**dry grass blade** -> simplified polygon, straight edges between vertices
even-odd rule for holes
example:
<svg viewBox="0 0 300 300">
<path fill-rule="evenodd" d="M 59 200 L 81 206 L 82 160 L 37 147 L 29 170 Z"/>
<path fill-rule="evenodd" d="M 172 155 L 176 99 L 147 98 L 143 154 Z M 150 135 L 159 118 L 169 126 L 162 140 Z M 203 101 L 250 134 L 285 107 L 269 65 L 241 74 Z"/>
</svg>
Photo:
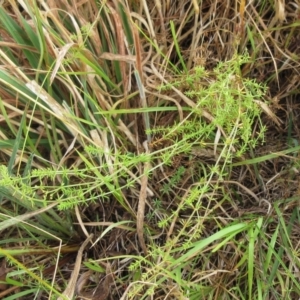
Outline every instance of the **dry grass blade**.
<svg viewBox="0 0 300 300">
<path fill-rule="evenodd" d="M 67 124 L 73 125 L 69 127 L 69 128 L 72 133 L 73 131 L 74 136 L 76 136 L 76 131 L 74 131 L 74 123 L 72 119 L 71 120 L 69 115 L 68 117 L 68 112 L 52 97 L 42 88 L 34 81 L 29 81 L 26 85 L 31 91 L 41 99 L 49 106 L 51 110 L 47 109 L 46 107 L 42 107 L 46 110 L 53 113 L 56 117 L 60 119 Z"/>
<path fill-rule="evenodd" d="M 91 234 L 83 243 L 78 251 L 76 260 L 73 272 L 65 290 L 62 294 L 63 295 L 57 299 L 59 300 L 63 300 L 66 298 L 72 300 L 76 289 L 76 284 L 78 279 L 79 273 L 81 266 L 81 264 L 83 252 L 88 243 L 90 242 L 93 237 L 93 234 Z"/>
<path fill-rule="evenodd" d="M 262 109 L 273 122 L 277 124 L 275 125 L 281 126 L 282 123 L 283 125 L 283 121 L 278 117 L 274 114 L 267 104 L 259 100 L 254 100 Z"/>
<path fill-rule="evenodd" d="M 116 29 L 116 37 L 119 55 L 124 56 L 126 55 L 125 42 L 126 38 L 124 33 L 120 16 L 110 5 L 110 8 L 112 12 L 112 16 L 114 20 Z M 128 90 L 128 78 L 126 70 L 127 68 L 125 61 L 121 60 L 120 61 L 121 76 L 123 83 L 123 90 L 125 94 L 125 98 L 126 98 Z M 122 108 L 126 108 L 128 104 L 127 105 L 127 101 L 125 101 Z"/>
<path fill-rule="evenodd" d="M 99 58 L 114 61 L 121 61 L 129 63 L 135 63 L 136 61 L 136 56 L 134 55 L 127 55 L 117 54 L 105 52 L 106 53 L 102 53 Z"/>
<path fill-rule="evenodd" d="M 146 254 L 147 256 L 147 249 L 144 237 L 144 218 L 146 202 L 147 193 L 148 179 L 149 175 L 148 173 L 150 169 L 150 162 L 146 162 L 144 165 L 142 178 L 141 179 L 141 186 L 139 196 L 139 201 L 137 213 L 137 232 L 140 244 L 143 250 L 145 256 Z M 149 154 L 149 148 L 148 150 L 147 142 L 144 142 L 144 146 L 147 154 L 148 152 Z"/>
<path fill-rule="evenodd" d="M 50 84 L 52 84 L 56 76 L 58 71 L 62 64 L 64 60 L 66 55 L 71 48 L 76 44 L 72 43 L 69 43 L 65 45 L 64 45 L 62 49 L 60 51 L 58 55 L 56 63 L 50 78 Z"/>
<path fill-rule="evenodd" d="M 285 6 L 285 0 L 275 0 L 275 16 L 274 18 L 280 22 L 283 23 L 281 22 L 285 21 L 286 17 Z"/>
<path fill-rule="evenodd" d="M 110 263 L 106 263 L 106 274 L 105 278 L 103 282 L 99 283 L 95 290 L 90 292 L 82 291 L 84 289 L 84 285 L 88 282 L 88 278 L 91 274 L 91 272 L 89 271 L 83 274 L 78 281 L 79 283 L 77 286 L 78 296 L 83 300 L 104 300 L 108 299 L 107 297 L 109 296 L 111 283 L 113 282 L 113 276 L 111 267 Z"/>
<path fill-rule="evenodd" d="M 93 273 L 93 271 L 91 270 L 89 270 L 80 275 L 80 276 L 77 281 L 76 286 L 76 293 L 79 297 L 83 297 L 85 299 L 90 299 L 90 295 L 83 291 L 86 285 L 88 284 L 90 277 Z"/>
<path fill-rule="evenodd" d="M 75 211 L 77 218 L 77 219 L 79 223 L 80 227 L 85 235 L 86 235 L 87 238 L 89 238 L 89 234 L 86 229 L 83 223 L 82 219 L 78 206 L 75 206 Z"/>
</svg>

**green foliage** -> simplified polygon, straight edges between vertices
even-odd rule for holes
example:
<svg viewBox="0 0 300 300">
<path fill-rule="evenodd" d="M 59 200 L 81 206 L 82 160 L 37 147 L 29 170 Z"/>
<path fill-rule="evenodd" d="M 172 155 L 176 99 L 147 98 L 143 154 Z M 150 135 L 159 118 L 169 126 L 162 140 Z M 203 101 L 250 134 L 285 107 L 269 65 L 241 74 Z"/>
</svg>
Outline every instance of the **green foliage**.
<svg viewBox="0 0 300 300">
<path fill-rule="evenodd" d="M 192 1 L 190 7 L 180 7 L 180 2 L 163 12 L 158 0 L 154 10 L 151 1 L 140 6 L 138 1 L 118 2 L 117 7 L 106 1 L 86 1 L 74 9 L 68 1 L 57 2 L 57 8 L 44 10 L 44 4 L 24 1 L 17 7 L 8 3 L 0 8 L 1 45 L 0 58 L 3 67 L 0 71 L 2 89 L 0 105 L 1 118 L 7 123 L 1 130 L 0 150 L 8 165 L 0 165 L 0 229 L 11 237 L 1 241 L 1 245 L 19 245 L 19 249 L 0 249 L 0 254 L 20 270 L 8 274 L 6 282 L 13 286 L 20 286 L 23 281 L 28 282 L 29 290 L 21 290 L 10 298 L 38 294 L 40 290 L 53 293 L 56 300 L 63 288 L 43 277 L 43 270 L 49 261 L 37 269 L 38 261 L 21 264 L 13 255 L 25 255 L 29 248 L 30 258 L 41 249 L 69 243 L 81 243 L 81 230 L 85 235 L 90 229 L 100 235 L 90 253 L 96 253 L 96 259 L 82 264 L 105 277 L 106 269 L 99 265 L 98 254 L 116 248 L 118 252 L 126 251 L 126 255 L 99 259 L 105 261 L 112 260 L 114 278 L 115 290 L 119 297 L 123 287 L 128 286 L 122 298 L 136 299 L 159 298 L 190 299 L 262 299 L 271 297 L 281 289 L 287 299 L 294 290 L 300 294 L 300 286 L 293 272 L 300 268 L 297 258 L 299 251 L 293 248 L 291 236 L 299 213 L 293 206 L 299 198 L 275 202 L 273 214 L 260 217 L 251 212 L 243 216 L 239 209 L 235 196 L 243 199 L 241 189 L 231 188 L 234 167 L 257 164 L 279 156 L 274 153 L 246 160 L 247 154 L 264 140 L 265 128 L 261 119 L 262 110 L 257 101 L 265 102 L 266 86 L 243 76 L 240 69 L 253 63 L 262 47 L 256 45 L 258 37 L 265 38 L 268 33 L 252 32 L 247 21 L 248 41 L 253 49 L 251 54 L 238 55 L 237 38 L 227 51 L 228 60 L 218 57 L 219 62 L 216 67 L 196 62 L 209 57 L 202 50 L 209 47 L 204 40 L 213 40 L 208 31 L 199 26 L 199 1 Z M 148 252 L 146 258 L 141 254 L 135 228 L 124 225 L 128 223 L 136 224 L 137 211 L 141 201 L 145 201 L 144 235 Z M 97 213 L 94 221 L 84 209 L 79 217 L 98 225 L 77 231 L 78 206 L 89 209 L 101 204 L 105 221 Z M 293 135 L 292 114 L 287 141 L 295 147 L 282 152 L 282 156 L 293 153 L 293 185 L 297 178 L 299 144 Z M 186 11 L 186 17 L 180 16 L 180 26 L 172 20 L 168 29 L 164 28 L 166 21 Z M 217 35 L 222 39 L 226 36 L 211 14 L 210 21 L 218 30 Z M 199 46 L 200 32 L 203 45 L 198 56 L 191 53 Z M 114 204 L 112 211 L 105 215 L 107 202 Z M 125 237 L 118 233 L 124 229 L 135 234 Z M 292 220 L 286 221 L 283 216 L 289 209 Z M 56 275 L 65 276 L 57 263 Z M 191 43 L 188 59 L 183 50 Z M 261 210 L 263 201 L 252 205 Z M 142 144 L 147 137 L 149 150 Z M 284 69 L 294 61 L 290 57 Z M 138 8 L 131 14 L 131 6 Z M 229 21 L 222 15 L 219 20 Z M 288 33 L 289 41 L 294 34 Z"/>
<path fill-rule="evenodd" d="M 250 57 L 246 54 L 242 56 L 236 55 L 229 61 L 219 63 L 217 67 L 212 71 L 207 71 L 201 66 L 197 66 L 187 75 L 182 75 L 180 79 L 161 86 L 160 90 L 169 90 L 172 86 L 185 88 L 185 94 L 194 100 L 196 104 L 191 113 L 183 122 L 177 123 L 170 127 L 154 129 L 152 133 L 164 132 L 165 137 L 170 138 L 176 143 L 179 139 L 188 144 L 195 143 L 203 144 L 216 142 L 216 135 L 216 131 L 222 131 L 222 135 L 217 141 L 220 145 L 225 145 L 222 155 L 226 156 L 229 150 L 229 157 L 241 157 L 250 147 L 254 148 L 258 143 L 264 141 L 264 136 L 265 128 L 262 126 L 258 129 L 255 136 L 251 135 L 254 122 L 260 119 L 261 109 L 255 100 L 263 98 L 266 92 L 266 86 L 258 83 L 256 81 L 241 77 L 240 70 L 241 66 L 249 61 Z M 207 122 L 203 117 L 203 110 L 211 115 L 211 122 Z"/>
<path fill-rule="evenodd" d="M 244 154 L 249 147 L 253 148 L 263 139 L 264 127 L 257 128 L 255 138 L 251 135 L 254 122 L 260 118 L 261 110 L 254 100 L 262 98 L 266 90 L 264 86 L 258 84 L 254 81 L 241 78 L 240 67 L 250 59 L 245 55 L 220 64 L 211 72 L 197 66 L 188 74 L 183 74 L 178 80 L 161 87 L 161 91 L 166 91 L 173 86 L 182 88 L 185 83 L 185 94 L 194 101 L 195 105 L 184 119 L 166 127 L 158 127 L 147 131 L 152 134 L 160 136 L 162 140 L 171 141 L 170 145 L 149 153 L 124 153 L 118 149 L 97 147 L 91 144 L 85 144 L 83 152 L 76 152 L 81 161 L 81 168 L 59 167 L 55 166 L 30 170 L 26 177 L 10 176 L 6 169 L 2 167 L 2 185 L 18 192 L 24 198 L 33 202 L 37 193 L 42 196 L 43 202 L 59 201 L 58 209 L 66 211 L 80 204 L 88 205 L 100 198 L 104 201 L 112 196 L 130 213 L 130 208 L 123 198 L 122 189 L 136 186 L 139 179 L 129 174 L 143 164 L 150 162 L 154 166 L 148 176 L 156 169 L 157 158 L 163 167 L 172 166 L 176 157 L 185 157 L 189 160 L 196 149 L 207 148 L 208 144 L 214 146 L 214 158 L 211 164 L 198 165 L 194 163 L 193 170 L 197 167 L 200 171 L 193 186 L 187 191 L 175 210 L 173 209 L 161 217 L 157 224 L 162 230 L 168 230 L 175 219 L 181 226 L 165 245 L 163 249 L 153 246 L 147 264 L 156 257 L 162 256 L 163 267 L 151 265 L 147 272 L 141 272 L 141 279 L 152 284 L 146 288 L 137 285 L 130 293 L 136 294 L 143 290 L 144 295 L 154 295 L 159 283 L 163 284 L 168 278 L 180 287 L 181 293 L 185 294 L 190 290 L 199 293 L 206 293 L 204 290 L 200 292 L 181 273 L 186 266 L 186 262 L 193 263 L 194 257 L 200 250 L 213 242 L 224 239 L 219 245 L 219 248 L 238 232 L 248 230 L 251 241 L 249 245 L 249 285 L 253 283 L 253 236 L 257 236 L 257 232 L 242 223 L 231 224 L 225 227 L 220 225 L 216 234 L 208 238 L 204 238 L 204 222 L 209 219 L 209 214 L 204 218 L 199 218 L 198 211 L 206 211 L 202 201 L 214 202 L 220 190 L 218 183 L 211 184 L 213 179 L 220 181 L 226 179 L 232 160 Z M 179 166 L 161 188 L 161 195 L 171 197 L 172 193 L 176 194 L 178 186 L 188 170 L 186 166 Z M 149 220 L 154 220 L 157 213 L 163 208 L 161 199 L 153 200 L 153 210 L 148 213 Z M 137 259 L 129 266 L 132 272 L 143 270 L 145 261 Z M 186 219 L 179 217 L 189 211 L 189 215 Z M 212 117 L 207 121 L 207 113 Z M 191 227 L 194 232 L 190 234 Z M 186 254 L 176 255 L 182 252 Z"/>
<path fill-rule="evenodd" d="M 229 61 L 220 64 L 212 71 L 208 71 L 201 67 L 196 67 L 188 74 L 183 74 L 178 78 L 160 87 L 160 92 L 165 92 L 174 87 L 185 89 L 185 95 L 194 100 L 195 105 L 182 122 L 175 121 L 173 125 L 162 127 L 152 128 L 151 134 L 158 136 L 160 141 L 169 141 L 170 146 L 157 151 L 165 166 L 172 166 L 175 157 L 189 157 L 197 149 L 207 149 L 208 145 L 214 145 L 212 164 L 199 165 L 201 171 L 194 184 L 185 195 L 183 200 L 178 204 L 177 209 L 172 211 L 158 222 L 158 227 L 167 230 L 176 219 L 182 226 L 164 246 L 164 250 L 156 248 L 150 254 L 154 257 L 162 256 L 162 261 L 167 264 L 161 269 L 143 274 L 143 280 L 156 283 L 167 278 L 182 289 L 181 293 L 186 296 L 193 290 L 194 298 L 206 293 L 205 288 L 199 289 L 187 280 L 186 282 L 181 273 L 185 266 L 194 262 L 194 256 L 215 239 L 220 248 L 224 245 L 239 232 L 248 230 L 251 237 L 258 234 L 252 225 L 241 223 L 233 223 L 226 226 L 219 225 L 217 233 L 208 238 L 204 238 L 204 224 L 210 217 L 210 211 L 204 217 L 198 216 L 199 211 L 205 212 L 204 199 L 207 203 L 218 202 L 220 206 L 226 198 L 217 200 L 216 194 L 223 193 L 218 183 L 226 179 L 233 160 L 244 155 L 249 148 L 253 148 L 264 139 L 264 127 L 257 128 L 255 137 L 252 132 L 253 126 L 256 121 L 260 124 L 261 109 L 255 100 L 263 98 L 266 91 L 266 87 L 254 81 L 242 78 L 240 72 L 241 65 L 249 62 L 249 55 L 235 57 Z M 187 171 L 184 166 L 180 166 L 162 187 L 161 192 L 172 198 L 173 193 L 177 193 L 176 189 Z M 250 241 L 248 254 L 249 260 L 248 267 L 249 271 L 248 284 L 250 295 L 253 275 L 253 240 Z M 177 259 L 172 258 L 167 254 L 184 251 L 186 254 Z M 183 219 L 179 217 L 189 211 L 189 216 Z M 224 237 L 224 242 L 219 242 L 219 235 Z M 149 292 L 154 293 L 156 287 L 152 286 Z M 207 121 L 207 113 L 212 117 Z M 198 165 L 194 162 L 193 169 Z"/>
<path fill-rule="evenodd" d="M 171 189 L 177 185 L 182 178 L 182 177 L 186 170 L 186 168 L 182 166 L 180 166 L 176 171 L 176 172 L 170 179 L 168 183 L 164 184 L 161 190 L 162 194 L 164 194 L 169 193 Z"/>
</svg>

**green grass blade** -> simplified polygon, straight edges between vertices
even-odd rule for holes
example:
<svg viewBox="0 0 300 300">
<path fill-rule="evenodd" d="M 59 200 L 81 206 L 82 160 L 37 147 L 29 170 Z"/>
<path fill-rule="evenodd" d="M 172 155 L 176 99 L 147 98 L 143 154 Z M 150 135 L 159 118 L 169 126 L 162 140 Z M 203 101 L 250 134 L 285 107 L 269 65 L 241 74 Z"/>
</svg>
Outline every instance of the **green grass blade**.
<svg viewBox="0 0 300 300">
<path fill-rule="evenodd" d="M 172 35 L 176 51 L 177 54 L 181 63 L 181 65 L 184 71 L 184 73 L 188 73 L 188 71 L 185 63 L 181 53 L 179 45 L 177 39 L 174 23 L 172 20 L 170 23 Z"/>
<path fill-rule="evenodd" d="M 225 238 L 229 235 L 232 234 L 237 234 L 247 229 L 251 224 L 250 225 L 246 223 L 237 223 L 239 224 L 234 224 L 222 229 L 209 237 L 202 240 L 193 244 L 192 249 L 191 249 L 185 254 L 182 256 L 173 262 L 177 264 L 185 261 L 187 261 L 199 253 L 203 249 L 210 244 L 220 239 Z"/>
<path fill-rule="evenodd" d="M 12 149 L 12 153 L 9 161 L 7 165 L 8 174 L 12 175 L 13 173 L 13 167 L 15 164 L 17 156 L 17 153 L 20 147 L 21 138 L 23 130 L 24 125 L 25 127 L 26 117 L 26 108 L 25 111 L 22 117 L 18 131 L 16 136 L 14 145 Z M 24 146 L 23 144 L 22 147 Z"/>
</svg>

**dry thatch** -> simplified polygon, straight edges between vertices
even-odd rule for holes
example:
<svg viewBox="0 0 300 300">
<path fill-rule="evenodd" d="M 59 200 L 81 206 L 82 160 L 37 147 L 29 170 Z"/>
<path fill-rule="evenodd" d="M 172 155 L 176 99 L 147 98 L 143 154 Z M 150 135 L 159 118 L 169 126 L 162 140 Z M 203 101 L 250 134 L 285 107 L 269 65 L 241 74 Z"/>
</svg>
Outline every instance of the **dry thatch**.
<svg viewBox="0 0 300 300">
<path fill-rule="evenodd" d="M 192 1 L 87 1 L 73 2 L 52 0 L 31 5 L 12 1 L 3 4 L 0 23 L 1 69 L 1 137 L 7 144 L 1 146 L 1 159 L 16 176 L 37 169 L 54 168 L 45 173 L 31 173 L 30 182 L 18 182 L 14 179 L 2 188 L 4 202 L 1 212 L 7 216 L 20 216 L 20 221 L 32 220 L 21 228 L 8 229 L 8 223 L 1 223 L 2 233 L 11 249 L 3 247 L 0 253 L 16 267 L 25 270 L 22 280 L 45 300 L 58 290 L 61 298 L 76 295 L 81 299 L 243 299 L 243 291 L 250 300 L 262 295 L 267 299 L 295 299 L 300 293 L 297 281 L 298 257 L 299 145 L 299 41 L 299 5 L 292 1 L 218 1 L 214 0 Z M 255 118 L 251 136 L 255 140 L 261 126 L 265 126 L 265 140 L 240 155 L 225 156 L 234 148 L 238 153 L 239 143 L 230 145 L 226 153 L 221 155 L 226 147 L 227 129 L 216 125 L 215 134 L 199 138 L 193 130 L 196 123 L 213 124 L 218 103 L 212 104 L 196 112 L 198 95 L 217 81 L 216 67 L 222 62 L 234 61 L 248 52 L 250 59 L 239 66 L 239 72 L 230 79 L 231 88 L 245 90 L 243 78 L 267 85 L 266 96 L 253 100 L 263 111 L 263 119 Z M 55 198 L 60 208 L 70 201 L 67 211 L 51 210 L 42 203 L 42 198 L 51 201 Z M 24 204 L 22 190 L 26 184 L 32 186 L 35 202 Z M 10 291 L 0 285 L 0 298 L 12 293 L 22 293 L 27 288 L 12 284 Z M 31 143 L 23 147 L 18 129 L 23 127 L 30 132 Z M 22 87 L 27 86 L 42 101 L 28 100 Z M 221 238 L 210 239 L 225 228 L 233 229 Z M 7 16 L 17 24 L 12 30 L 5 26 Z M 0 270 L 3 278 L 12 270 L 3 264 Z M 28 269 L 43 265 L 38 276 Z M 40 233 L 40 228 L 45 234 L 35 240 L 31 235 Z M 25 293 L 21 299 L 33 299 Z M 93 261 L 82 260 L 82 254 Z M 177 124 L 185 123 L 184 130 Z M 137 158 L 134 164 L 129 157 Z"/>
</svg>

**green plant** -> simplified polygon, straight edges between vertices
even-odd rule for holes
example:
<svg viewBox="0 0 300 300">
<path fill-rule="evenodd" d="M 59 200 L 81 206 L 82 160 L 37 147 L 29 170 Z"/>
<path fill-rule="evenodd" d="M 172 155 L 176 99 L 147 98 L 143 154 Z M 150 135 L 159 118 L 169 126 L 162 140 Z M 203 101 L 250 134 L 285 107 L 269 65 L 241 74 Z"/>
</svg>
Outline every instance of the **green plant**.
<svg viewBox="0 0 300 300">
<path fill-rule="evenodd" d="M 288 13 L 285 25 L 281 25 L 284 9 L 272 11 L 272 6 L 265 1 L 256 3 L 208 1 L 141 2 L 140 1 L 82 1 L 75 4 L 67 1 L 5 2 L 0 9 L 0 84 L 0 138 L 0 201 L 0 228 L 3 238 L 0 242 L 0 256 L 10 264 L 11 271 L 1 265 L 9 287 L 19 289 L 5 299 L 30 297 L 38 293 L 41 298 L 55 299 L 74 294 L 77 282 L 82 291 L 92 288 L 78 278 L 79 271 L 83 277 L 93 271 L 96 283 L 100 276 L 113 281 L 114 288 L 110 290 L 108 283 L 102 296 L 120 299 L 170 298 L 175 299 L 294 299 L 300 292 L 296 271 L 299 267 L 297 231 L 293 225 L 300 221 L 297 206 L 297 161 L 299 149 L 297 138 L 297 105 L 281 108 L 284 98 L 298 94 L 297 72 L 299 61 L 296 51 L 292 52 L 299 25 Z M 263 151 L 263 141 L 277 141 L 272 132 L 282 134 L 281 120 L 274 115 L 274 110 L 289 111 L 288 132 L 286 140 L 289 149 L 279 146 Z M 271 119 L 279 128 L 270 125 Z"/>
</svg>

